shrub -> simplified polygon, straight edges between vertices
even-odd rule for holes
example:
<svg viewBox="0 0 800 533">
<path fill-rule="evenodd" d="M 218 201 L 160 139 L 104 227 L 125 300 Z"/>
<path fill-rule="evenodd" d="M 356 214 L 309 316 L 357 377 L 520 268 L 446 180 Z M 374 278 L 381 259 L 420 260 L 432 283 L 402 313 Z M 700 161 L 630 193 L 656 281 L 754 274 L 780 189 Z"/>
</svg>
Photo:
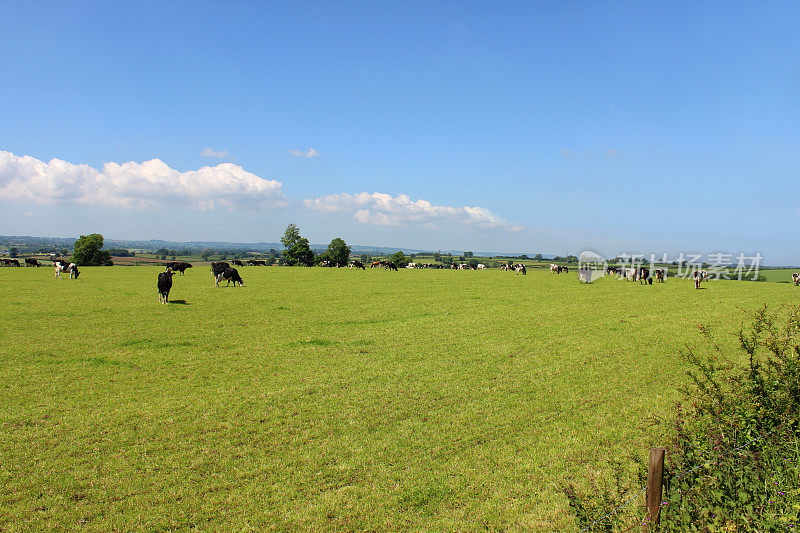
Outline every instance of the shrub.
<svg viewBox="0 0 800 533">
<path fill-rule="evenodd" d="M 664 478 L 665 489 L 660 528 L 665 531 L 767 531 L 800 529 L 800 307 L 772 314 L 765 306 L 754 313 L 749 324 L 738 332 L 738 343 L 748 364 L 737 364 L 741 357 L 728 357 L 718 345 L 708 327 L 698 326 L 710 350 L 704 357 L 688 346 L 682 355 L 692 365 L 690 386 L 684 390 L 685 400 L 676 407 L 672 444 L 668 447 Z M 634 509 L 616 512 L 643 485 L 641 473 L 645 471 L 645 465 L 641 465 L 623 477 L 618 466 L 612 466 L 616 480 L 615 484 L 590 482 L 588 490 L 578 491 L 572 484 L 563 489 L 582 528 L 607 531 L 636 524 L 634 516 L 644 516 L 641 498 L 627 506 Z"/>
</svg>

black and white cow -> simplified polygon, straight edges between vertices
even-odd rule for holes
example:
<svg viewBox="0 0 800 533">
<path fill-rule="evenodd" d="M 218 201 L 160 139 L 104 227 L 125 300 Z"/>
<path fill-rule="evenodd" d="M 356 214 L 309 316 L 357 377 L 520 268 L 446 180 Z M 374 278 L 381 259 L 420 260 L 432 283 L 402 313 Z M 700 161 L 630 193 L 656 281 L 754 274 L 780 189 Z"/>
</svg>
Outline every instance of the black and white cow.
<svg viewBox="0 0 800 533">
<path fill-rule="evenodd" d="M 349 268 L 353 268 L 365 270 L 365 266 L 362 261 L 356 260 L 350 261 Z"/>
<path fill-rule="evenodd" d="M 800 285 L 800 273 L 793 273 L 792 276 L 792 283 L 796 286 Z"/>
<path fill-rule="evenodd" d="M 37 259 L 33 258 L 25 258 L 25 265 L 26 267 L 30 266 L 39 267 L 41 266 L 41 264 Z"/>
<path fill-rule="evenodd" d="M 233 265 L 238 266 L 244 266 L 243 262 L 240 260 L 233 260 L 232 263 Z"/>
<path fill-rule="evenodd" d="M 517 274 L 521 274 L 526 275 L 526 269 L 525 265 L 520 263 L 520 264 L 515 265 L 514 269 Z"/>
<path fill-rule="evenodd" d="M 665 281 L 666 275 L 666 269 L 656 269 L 654 270 L 655 278 L 658 282 L 662 283 Z"/>
<path fill-rule="evenodd" d="M 171 269 L 167 267 L 166 271 L 158 274 L 158 278 L 157 285 L 159 293 L 159 302 L 164 304 L 168 303 L 168 298 L 172 285 L 172 278 L 174 274 Z"/>
<path fill-rule="evenodd" d="M 61 272 L 69 273 L 71 279 L 77 279 L 80 273 L 75 263 L 68 263 L 65 261 L 61 260 L 54 263 L 54 277 L 61 279 Z"/>
<path fill-rule="evenodd" d="M 238 272 L 235 268 L 228 267 L 218 273 L 215 279 L 215 286 L 219 286 L 220 281 L 225 280 L 228 282 L 226 286 L 229 286 L 232 280 L 235 288 L 238 285 L 243 287 L 243 281 Z"/>
<path fill-rule="evenodd" d="M 219 274 L 223 272 L 231 266 L 226 262 L 210 262 L 212 276 L 216 279 L 219 275 Z"/>
</svg>

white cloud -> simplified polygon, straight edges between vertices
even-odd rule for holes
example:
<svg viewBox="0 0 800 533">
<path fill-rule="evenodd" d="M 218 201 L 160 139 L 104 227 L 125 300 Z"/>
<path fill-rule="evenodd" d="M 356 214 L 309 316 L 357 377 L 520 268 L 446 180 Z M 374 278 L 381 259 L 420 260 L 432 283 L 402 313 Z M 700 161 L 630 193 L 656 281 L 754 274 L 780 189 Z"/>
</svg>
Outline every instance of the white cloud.
<svg viewBox="0 0 800 533">
<path fill-rule="evenodd" d="M 563 157 L 568 158 L 574 156 L 574 152 L 569 149 L 562 149 L 560 152 Z"/>
<path fill-rule="evenodd" d="M 312 147 L 311 147 L 306 151 L 295 149 L 291 149 L 287 152 L 295 157 L 314 158 L 322 155 Z"/>
<path fill-rule="evenodd" d="M 222 159 L 227 157 L 229 154 L 229 152 L 225 150 L 216 151 L 209 147 L 203 149 L 200 153 L 201 156 L 206 157 Z"/>
<path fill-rule="evenodd" d="M 197 170 L 179 172 L 158 159 L 143 162 L 107 163 L 99 170 L 85 164 L 73 164 L 56 158 L 46 163 L 30 156 L 19 156 L 0 150 L 0 199 L 31 202 L 39 204 L 54 204 L 67 201 L 90 205 L 101 205 L 128 208 L 145 208 L 184 207 L 212 209 L 218 205 L 229 208 L 242 206 L 259 210 L 287 206 L 280 181 L 264 179 L 234 164 L 224 163 L 213 167 L 205 166 Z"/>
<path fill-rule="evenodd" d="M 388 194 L 363 192 L 352 195 L 347 193 L 327 195 L 322 197 L 303 200 L 303 205 L 311 209 L 327 212 L 352 212 L 355 219 L 364 224 L 393 226 L 413 223 L 422 225 L 426 228 L 435 227 L 436 222 L 466 223 L 481 227 L 505 229 L 515 231 L 523 228 L 505 220 L 485 208 L 464 206 L 457 207 L 433 205 L 429 202 L 421 199 L 413 201 L 406 194 L 400 194 L 395 197 Z"/>
</svg>

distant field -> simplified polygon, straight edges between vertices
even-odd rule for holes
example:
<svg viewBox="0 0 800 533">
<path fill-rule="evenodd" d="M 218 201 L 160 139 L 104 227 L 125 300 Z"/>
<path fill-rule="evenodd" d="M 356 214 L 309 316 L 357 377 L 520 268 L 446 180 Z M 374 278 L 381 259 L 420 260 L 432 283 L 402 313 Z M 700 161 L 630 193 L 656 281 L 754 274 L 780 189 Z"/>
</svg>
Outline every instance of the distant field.
<svg viewBox="0 0 800 533">
<path fill-rule="evenodd" d="M 215 288 L 205 266 L 175 277 L 171 305 L 158 305 L 155 281 L 159 266 L 84 268 L 79 280 L 54 280 L 52 269 L 0 268 L 0 531 L 88 528 L 92 530 L 387 530 L 568 529 L 575 525 L 559 485 L 599 474 L 610 459 L 645 455 L 648 445 L 663 444 L 669 428 L 657 418 L 669 415 L 687 366 L 678 354 L 686 342 L 702 347 L 697 324 L 713 326 L 724 349 L 735 345 L 734 333 L 747 312 L 761 305 L 798 305 L 800 291 L 789 284 L 712 281 L 697 291 L 685 279 L 647 286 L 608 279 L 581 286 L 575 276 L 536 271 L 524 276 L 498 271 L 404 270 L 240 267 L 246 287 Z"/>
<path fill-rule="evenodd" d="M 766 280 L 770 282 L 791 283 L 791 279 L 792 273 L 800 272 L 800 269 L 795 268 L 793 269 L 775 269 L 763 270 L 759 271 L 759 274 L 764 276 Z"/>
</svg>

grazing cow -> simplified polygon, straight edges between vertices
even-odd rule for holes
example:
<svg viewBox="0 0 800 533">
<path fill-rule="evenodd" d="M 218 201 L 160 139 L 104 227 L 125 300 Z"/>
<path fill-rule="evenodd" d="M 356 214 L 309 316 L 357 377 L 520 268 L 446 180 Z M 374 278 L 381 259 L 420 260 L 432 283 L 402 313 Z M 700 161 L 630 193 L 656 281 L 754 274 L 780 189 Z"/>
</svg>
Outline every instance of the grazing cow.
<svg viewBox="0 0 800 533">
<path fill-rule="evenodd" d="M 606 275 L 619 275 L 620 273 L 620 269 L 616 267 L 607 267 L 605 271 Z"/>
<path fill-rule="evenodd" d="M 192 264 L 186 262 L 170 261 L 164 265 L 169 268 L 174 272 L 176 271 L 183 275 L 185 274 L 185 269 L 192 268 Z"/>
<path fill-rule="evenodd" d="M 391 270 L 398 271 L 398 269 L 397 265 L 393 262 L 386 261 L 384 266 L 385 270 Z"/>
<path fill-rule="evenodd" d="M 550 264 L 549 266 L 551 274 L 552 273 L 560 273 L 560 267 L 556 264 Z"/>
<path fill-rule="evenodd" d="M 526 275 L 526 268 L 524 264 L 519 264 L 515 266 L 515 270 L 517 274 L 522 273 L 520 274 Z"/>
<path fill-rule="evenodd" d="M 579 281 L 582 283 L 592 283 L 592 270 L 589 268 L 579 268 Z"/>
<path fill-rule="evenodd" d="M 662 283 L 665 281 L 666 275 L 666 269 L 658 269 L 654 270 L 655 277 L 658 282 Z"/>
<path fill-rule="evenodd" d="M 21 265 L 17 259 L 6 259 L 5 261 L 9 266 L 20 267 Z"/>
<path fill-rule="evenodd" d="M 174 274 L 171 269 L 167 267 L 166 271 L 158 274 L 158 278 L 157 285 L 159 293 L 159 302 L 164 304 L 168 303 L 168 297 L 170 290 L 172 286 L 172 278 Z"/>
<path fill-rule="evenodd" d="M 63 261 L 58 262 L 54 262 L 55 277 L 61 279 L 61 273 L 64 272 L 69 273 L 71 279 L 77 279 L 80 273 L 75 263 L 67 263 Z"/>
<path fill-rule="evenodd" d="M 638 268 L 637 271 L 636 278 L 640 283 L 648 283 L 652 285 L 652 279 L 650 275 L 650 272 L 648 268 Z"/>
<path fill-rule="evenodd" d="M 243 286 L 243 281 L 236 269 L 227 267 L 221 271 L 217 275 L 215 279 L 215 286 L 219 287 L 219 282 L 223 280 L 227 280 L 227 286 L 229 286 L 232 280 L 235 288 L 239 283 L 239 286 Z"/>
<path fill-rule="evenodd" d="M 479 264 L 481 263 L 477 264 L 477 269 L 480 270 L 485 270 L 486 268 L 487 267 L 483 264 Z"/>
<path fill-rule="evenodd" d="M 244 266 L 243 262 L 240 260 L 233 260 L 232 263 L 233 265 L 238 266 Z"/>
<path fill-rule="evenodd" d="M 792 281 L 795 286 L 796 286 L 800 285 L 800 274 L 798 273 L 793 273 L 792 276 Z"/>
<path fill-rule="evenodd" d="M 634 281 L 636 280 L 637 272 L 637 268 L 624 268 L 623 271 L 626 281 Z"/>
<path fill-rule="evenodd" d="M 37 259 L 33 258 L 25 258 L 25 263 L 26 267 L 31 266 L 39 267 L 42 265 L 41 264 Z"/>
<path fill-rule="evenodd" d="M 362 261 L 356 260 L 350 261 L 349 268 L 353 268 L 365 270 L 365 266 Z"/>
</svg>

